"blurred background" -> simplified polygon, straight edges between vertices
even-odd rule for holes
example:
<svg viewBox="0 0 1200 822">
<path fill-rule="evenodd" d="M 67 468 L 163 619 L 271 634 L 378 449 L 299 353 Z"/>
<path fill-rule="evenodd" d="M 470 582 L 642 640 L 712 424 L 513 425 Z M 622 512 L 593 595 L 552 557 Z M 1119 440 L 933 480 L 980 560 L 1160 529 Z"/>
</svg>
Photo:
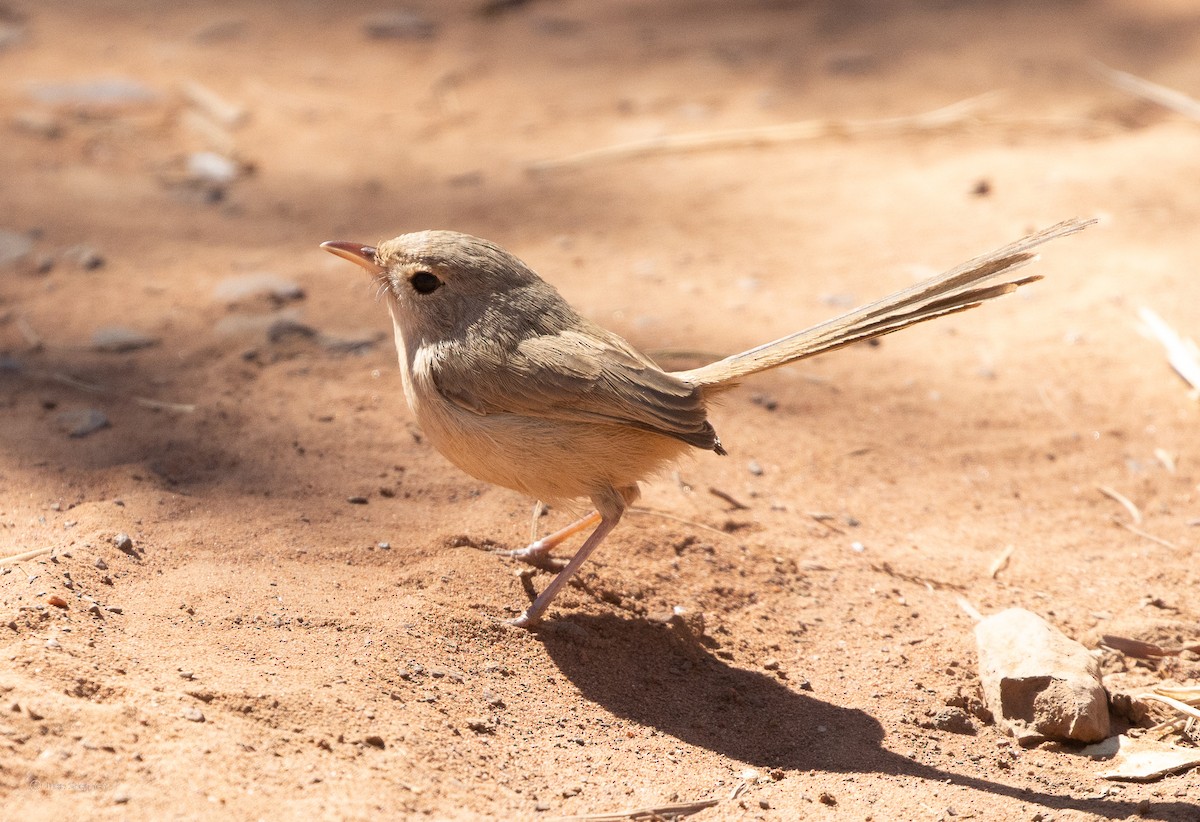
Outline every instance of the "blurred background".
<svg viewBox="0 0 1200 822">
<path fill-rule="evenodd" d="M 946 694 L 958 686 L 944 659 L 970 660 L 969 630 L 941 587 L 912 583 L 931 574 L 986 608 L 1025 602 L 1082 631 L 1148 597 L 1185 605 L 1195 590 L 1197 405 L 1137 316 L 1147 306 L 1185 337 L 1200 335 L 1200 9 L 1193 0 L 655 0 L 456 0 L 452 2 L 192 2 L 0 0 L 0 547 L 12 554 L 41 546 L 76 552 L 72 589 L 136 604 L 137 618 L 96 627 L 82 609 L 50 615 L 75 629 L 72 657 L 48 657 L 40 627 L 14 634 L 11 658 L 38 669 L 51 705 L 89 664 L 115 705 L 144 707 L 180 669 L 211 672 L 212 716 L 250 692 L 269 692 L 284 704 L 267 724 L 227 710 L 224 724 L 190 725 L 160 760 L 230 797 L 247 786 L 197 752 L 242 741 L 266 752 L 280 727 L 310 724 L 331 740 L 346 726 L 408 742 L 415 756 L 353 777 L 435 814 L 461 803 L 481 814 L 532 811 L 537 791 L 566 812 L 602 811 L 625 802 L 620 791 L 557 793 L 554 717 L 582 711 L 593 732 L 653 754 L 658 780 L 682 789 L 748 761 L 789 771 L 852 768 L 832 754 L 763 755 L 756 737 L 714 743 L 603 684 L 604 666 L 548 660 L 536 646 L 476 623 L 523 601 L 522 584 L 491 556 L 454 547 L 495 539 L 513 548 L 529 535 L 526 500 L 467 478 L 429 449 L 404 408 L 386 311 L 359 270 L 317 249 L 322 240 L 378 241 L 406 231 L 445 227 L 488 237 L 525 259 L 582 312 L 672 365 L 723 356 L 816 322 L 1068 217 L 1101 217 L 1101 225 L 1044 249 L 1044 283 L 982 309 L 761 378 L 712 414 L 731 460 L 699 460 L 647 490 L 647 504 L 708 525 L 710 532 L 646 517 L 594 567 L 617 593 L 567 595 L 565 611 L 668 613 L 677 602 L 703 611 L 741 664 L 780 658 L 852 708 L 874 704 L 889 735 L 904 734 L 913 677 Z M 442 718 L 494 711 L 470 693 L 427 706 L 407 691 L 407 715 L 375 687 L 409 688 L 386 662 L 356 659 L 351 634 L 477 674 L 487 661 L 573 682 L 594 701 L 548 686 L 506 716 L 529 734 L 494 737 L 514 767 L 502 778 L 478 762 L 447 783 L 419 769 L 443 756 Z M 586 630 L 623 639 L 606 664 L 684 653 L 653 629 L 600 619 Z M 105 754 L 90 750 L 62 767 L 29 746 L 10 749 L 49 778 L 107 773 Z M 776 667 L 732 680 L 773 707 L 796 707 Z M 38 583 L 7 575 L 5 603 L 41 603 L 62 569 L 46 567 Z M 1101 483 L 1131 497 L 1156 543 L 1112 525 L 1123 509 L 1094 489 Z M 261 768 L 259 797 L 291 796 L 299 773 Z M 699 726 L 723 714 L 728 680 L 713 680 L 694 717 Z M 1045 762 L 1050 792 L 1079 793 L 1073 767 Z M 1023 547 L 1002 585 L 984 570 L 1006 543 Z M 481 638 L 473 656 L 454 657 L 441 640 L 462 633 Z M 368 731 L 360 707 L 378 698 L 391 731 Z M 312 631 L 310 643 L 281 645 L 261 625 Z M 643 778 L 644 760 L 610 760 L 616 780 Z M 177 709 L 139 715 L 173 740 Z M 134 720 L 80 714 L 77 721 L 141 732 Z M 918 633 L 898 667 L 879 647 Z M 146 552 L 136 562 L 111 547 L 118 530 Z M 291 761 L 324 767 L 325 750 L 308 743 Z M 918 819 L 919 785 L 893 811 Z M 160 814 L 176 814 L 168 791 L 146 794 Z M 683 553 L 696 537 L 717 547 L 690 563 Z M 925 762 L 953 771 L 962 761 L 933 751 Z M 753 511 L 732 510 L 704 488 L 715 487 Z M 190 634 L 203 621 L 222 628 L 219 640 Z M 247 815 L 275 810 L 242 794 Z M 333 675 L 361 691 L 322 690 Z M 171 785 L 171 766 L 155 764 L 152 777 Z M 651 777 L 644 801 L 670 793 Z M 842 675 L 849 655 L 871 670 Z M 290 622 L 298 601 L 309 622 Z"/>
</svg>

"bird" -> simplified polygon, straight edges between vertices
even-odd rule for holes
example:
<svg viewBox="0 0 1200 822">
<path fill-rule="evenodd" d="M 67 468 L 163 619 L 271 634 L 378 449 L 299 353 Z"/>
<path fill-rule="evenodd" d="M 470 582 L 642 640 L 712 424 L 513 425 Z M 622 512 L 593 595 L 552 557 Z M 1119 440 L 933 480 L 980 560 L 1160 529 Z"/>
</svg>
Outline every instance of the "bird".
<svg viewBox="0 0 1200 822">
<path fill-rule="evenodd" d="M 392 318 L 403 389 L 408 405 L 429 442 L 451 462 L 475 478 L 523 493 L 542 503 L 589 500 L 595 512 L 508 555 L 535 564 L 546 563 L 551 551 L 573 536 L 592 529 L 570 560 L 512 624 L 529 629 L 537 625 L 558 593 L 613 530 L 640 494 L 640 485 L 693 449 L 726 453 L 707 412 L 713 399 L 754 374 L 971 308 L 1041 278 L 1018 271 L 1037 258 L 1033 248 L 1084 229 L 1095 221 L 1071 218 L 934 277 L 822 323 L 697 368 L 667 372 L 623 338 L 577 313 L 556 289 L 515 256 L 489 240 L 453 231 L 427 230 L 403 234 L 373 246 L 343 241 L 322 242 L 320 247 L 365 269 L 376 283 Z"/>
</svg>

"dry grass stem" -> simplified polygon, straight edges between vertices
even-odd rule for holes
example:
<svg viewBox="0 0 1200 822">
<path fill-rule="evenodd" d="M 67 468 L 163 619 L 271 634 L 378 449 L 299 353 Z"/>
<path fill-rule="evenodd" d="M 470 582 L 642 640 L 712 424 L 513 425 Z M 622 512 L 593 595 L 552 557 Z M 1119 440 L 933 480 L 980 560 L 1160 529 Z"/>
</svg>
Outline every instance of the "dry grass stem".
<svg viewBox="0 0 1200 822">
<path fill-rule="evenodd" d="M 956 603 L 971 619 L 977 622 L 981 621 L 985 618 L 980 611 L 970 602 L 964 597 L 960 595 L 955 598 Z"/>
<path fill-rule="evenodd" d="M 54 381 L 91 393 L 106 395 L 114 395 L 118 392 L 99 385 L 89 383 L 61 372 L 52 372 L 46 375 Z M 197 405 L 162 401 L 131 394 L 130 399 L 140 406 L 157 410 L 166 410 L 184 413 L 194 413 Z"/>
<path fill-rule="evenodd" d="M 1015 551 L 1015 546 L 1009 544 L 991 564 L 989 568 L 989 576 L 993 579 L 997 578 L 1000 572 L 1006 569 L 1012 556 Z"/>
<path fill-rule="evenodd" d="M 735 510 L 750 510 L 751 507 L 741 502 L 726 492 L 714 487 L 708 487 L 709 493 L 727 503 Z"/>
<path fill-rule="evenodd" d="M 1170 549 L 1176 549 L 1177 547 L 1174 543 L 1151 534 L 1119 519 L 1114 517 L 1112 522 L 1138 536 Z"/>
<path fill-rule="evenodd" d="M 654 820 L 666 818 L 688 816 L 719 804 L 720 800 L 713 799 L 684 803 L 680 803 L 622 811 L 563 817 L 560 819 L 578 822 L 624 822 L 624 820 Z"/>
<path fill-rule="evenodd" d="M 1144 331 L 1159 342 L 1166 350 L 1169 364 L 1192 388 L 1195 395 L 1200 396 L 1200 349 L 1193 340 L 1184 338 L 1149 308 L 1143 306 L 1139 311 L 1139 317 L 1142 321 Z"/>
<path fill-rule="evenodd" d="M 1134 524 L 1141 524 L 1143 520 L 1142 514 L 1135 504 L 1126 497 L 1110 487 L 1103 485 L 1097 485 L 1097 490 L 1106 496 L 1122 505 L 1129 513 Z"/>
<path fill-rule="evenodd" d="M 655 516 L 712 532 L 725 537 L 731 536 L 727 533 L 717 528 L 695 521 L 665 512 L 638 506 L 629 508 L 627 513 Z"/>
<path fill-rule="evenodd" d="M 817 119 L 777 125 L 713 132 L 660 136 L 587 150 L 555 159 L 536 161 L 528 165 L 529 171 L 538 172 L 588 165 L 599 162 L 658 154 L 733 148 L 769 146 L 806 141 L 831 136 L 875 136 L 937 130 L 967 122 L 975 111 L 998 95 L 994 92 L 989 92 L 931 111 L 918 114 L 870 120 L 847 120 Z"/>
<path fill-rule="evenodd" d="M 18 554 L 0 558 L 0 566 L 19 563 L 31 559 L 53 552 L 53 547 L 45 547 L 43 548 L 35 549 Z"/>
<path fill-rule="evenodd" d="M 1114 87 L 1138 98 L 1152 102 L 1196 121 L 1200 121 L 1200 101 L 1174 89 L 1154 83 L 1129 73 L 1113 69 L 1097 62 L 1094 66 L 1095 71 Z"/>
</svg>

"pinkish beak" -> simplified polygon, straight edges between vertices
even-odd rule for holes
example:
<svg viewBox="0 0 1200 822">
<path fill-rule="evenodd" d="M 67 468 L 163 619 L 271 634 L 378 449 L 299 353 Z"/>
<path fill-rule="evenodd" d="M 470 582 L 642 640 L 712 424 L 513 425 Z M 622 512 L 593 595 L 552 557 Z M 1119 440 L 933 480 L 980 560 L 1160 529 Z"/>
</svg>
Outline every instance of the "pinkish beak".
<svg viewBox="0 0 1200 822">
<path fill-rule="evenodd" d="M 373 276 L 379 276 L 385 270 L 376 263 L 376 248 L 357 243 L 340 241 L 328 241 L 320 244 L 320 247 L 335 255 L 350 261 L 364 268 Z"/>
</svg>

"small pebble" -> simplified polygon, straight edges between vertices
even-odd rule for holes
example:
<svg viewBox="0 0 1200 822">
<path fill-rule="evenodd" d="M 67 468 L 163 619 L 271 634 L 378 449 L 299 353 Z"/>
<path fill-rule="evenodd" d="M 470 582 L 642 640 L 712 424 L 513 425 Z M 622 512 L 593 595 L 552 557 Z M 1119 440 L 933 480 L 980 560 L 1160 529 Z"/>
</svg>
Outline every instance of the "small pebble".
<svg viewBox="0 0 1200 822">
<path fill-rule="evenodd" d="M 128 534 L 122 532 L 114 536 L 112 541 L 116 548 L 123 552 L 131 554 L 134 552 L 134 546 L 132 540 Z"/>
<path fill-rule="evenodd" d="M 198 708 L 190 707 L 183 711 L 182 717 L 186 720 L 199 723 L 205 722 L 205 716 Z"/>
<path fill-rule="evenodd" d="M 0 267 L 19 261 L 32 251 L 33 243 L 27 236 L 14 232 L 0 229 Z"/>
<path fill-rule="evenodd" d="M 91 346 L 94 351 L 113 353 L 123 353 L 153 346 L 159 344 L 159 339 L 136 330 L 118 326 L 111 326 L 98 329 L 93 333 Z"/>
<path fill-rule="evenodd" d="M 97 557 L 94 563 L 94 567 L 99 570 L 108 570 L 108 566 L 106 562 L 101 558 Z"/>
<path fill-rule="evenodd" d="M 191 34 L 191 40 L 205 45 L 219 43 L 224 43 L 242 38 L 246 30 L 246 22 L 239 19 L 223 19 L 205 23 Z"/>
<path fill-rule="evenodd" d="M 474 732 L 481 734 L 490 734 L 495 732 L 495 726 L 490 719 L 479 717 L 472 717 L 467 720 L 467 727 Z"/>
<path fill-rule="evenodd" d="M 367 745 L 382 750 L 386 748 L 386 744 L 382 737 L 375 735 L 364 737 L 363 742 Z"/>
<path fill-rule="evenodd" d="M 98 409 L 90 408 L 65 411 L 57 415 L 56 420 L 59 429 L 73 438 L 82 438 L 102 429 L 110 427 L 111 423 L 105 413 Z"/>
<path fill-rule="evenodd" d="M 0 5 L 0 52 L 21 42 L 25 35 L 25 28 L 21 23 L 21 19 Z"/>
<path fill-rule="evenodd" d="M 213 292 L 214 300 L 230 303 L 234 303 L 264 294 L 273 300 L 280 302 L 299 300 L 305 296 L 303 289 L 296 283 L 271 273 L 261 272 L 226 278 L 218 282 Z"/>
<path fill-rule="evenodd" d="M 358 495 L 348 496 L 347 501 L 348 503 L 358 505 L 366 505 L 369 501 L 367 497 Z"/>
<path fill-rule="evenodd" d="M 400 8 L 393 10 L 373 14 L 364 19 L 362 25 L 364 33 L 369 37 L 375 39 L 431 39 L 437 32 L 437 24 L 412 9 Z"/>
<path fill-rule="evenodd" d="M 271 323 L 266 332 L 267 340 L 271 343 L 277 343 L 290 337 L 300 337 L 306 339 L 313 339 L 319 336 L 318 332 L 313 328 L 298 321 L 290 319 L 278 319 Z"/>
<path fill-rule="evenodd" d="M 103 267 L 106 262 L 105 258 L 94 248 L 84 245 L 68 248 L 63 254 L 65 258 L 84 270 L 94 270 Z"/>
<path fill-rule="evenodd" d="M 241 167 L 233 160 L 220 154 L 209 151 L 191 153 L 187 159 L 187 174 L 189 178 L 197 182 L 217 186 L 223 186 L 235 181 L 241 172 Z"/>
<path fill-rule="evenodd" d="M 71 82 L 43 83 L 32 84 L 29 88 L 29 96 L 38 103 L 80 109 L 109 109 L 144 105 L 158 101 L 160 97 L 158 92 L 135 80 L 118 77 L 111 77 Z"/>
<path fill-rule="evenodd" d="M 755 476 L 763 476 L 764 471 L 761 465 L 755 460 L 751 460 L 748 464 L 748 471 Z"/>
<path fill-rule="evenodd" d="M 52 637 L 46 640 L 45 646 L 47 649 L 56 650 L 60 650 L 62 647 L 61 643 L 55 638 Z"/>
</svg>

